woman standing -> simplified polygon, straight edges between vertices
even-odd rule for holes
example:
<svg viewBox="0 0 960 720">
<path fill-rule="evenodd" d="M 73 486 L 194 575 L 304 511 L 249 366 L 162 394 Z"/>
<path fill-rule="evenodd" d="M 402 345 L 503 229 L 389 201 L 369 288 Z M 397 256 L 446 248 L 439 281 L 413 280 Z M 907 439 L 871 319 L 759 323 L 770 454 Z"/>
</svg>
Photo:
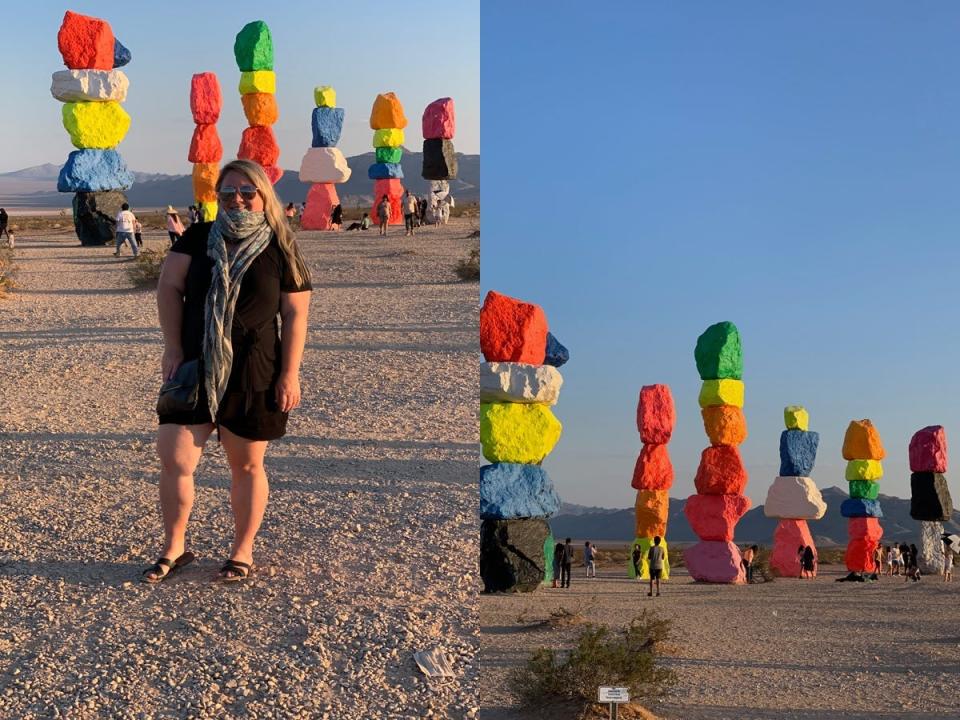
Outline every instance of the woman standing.
<svg viewBox="0 0 960 720">
<path fill-rule="evenodd" d="M 391 207 L 389 199 L 387 195 L 384 195 L 376 208 L 379 226 L 379 234 L 384 237 L 387 233 L 387 230 Z"/>
<path fill-rule="evenodd" d="M 195 558 L 186 548 L 185 534 L 194 495 L 193 474 L 207 440 L 216 428 L 231 469 L 231 501 L 235 522 L 234 542 L 219 577 L 230 582 L 248 577 L 253 568 L 253 546 L 267 503 L 268 485 L 262 462 L 269 442 L 285 435 L 288 413 L 300 404 L 299 371 L 305 342 L 311 285 L 307 269 L 279 201 L 262 167 L 252 162 L 239 159 L 225 165 L 216 184 L 220 209 L 215 222 L 194 224 L 171 249 L 158 282 L 158 310 L 165 343 L 161 366 L 163 380 L 171 379 L 181 364 L 200 358 L 198 398 L 194 410 L 160 415 L 157 445 L 161 468 L 159 488 L 164 528 L 164 542 L 160 560 L 141 575 L 144 582 L 158 582 Z M 282 333 L 278 328 L 278 314 L 282 321 Z"/>
<path fill-rule="evenodd" d="M 166 225 L 170 240 L 171 246 L 177 242 L 186 231 L 180 219 L 177 211 L 172 205 L 168 205 Z"/>
</svg>

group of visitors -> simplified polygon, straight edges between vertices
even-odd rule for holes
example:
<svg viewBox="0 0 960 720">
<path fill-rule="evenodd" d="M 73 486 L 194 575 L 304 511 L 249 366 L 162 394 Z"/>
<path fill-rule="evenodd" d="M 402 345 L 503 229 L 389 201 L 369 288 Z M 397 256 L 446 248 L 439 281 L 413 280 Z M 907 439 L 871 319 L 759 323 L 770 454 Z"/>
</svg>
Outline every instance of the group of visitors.
<svg viewBox="0 0 960 720">
<path fill-rule="evenodd" d="M 884 554 L 886 558 L 886 571 L 881 574 L 904 576 L 905 581 L 912 580 L 918 582 L 921 578 L 918 555 L 918 550 L 915 544 L 909 544 L 902 543 L 898 545 L 892 545 L 885 548 L 878 546 L 874 559 L 878 568 L 883 568 Z"/>
<path fill-rule="evenodd" d="M 798 546 L 797 557 L 798 555 L 798 563 L 800 567 L 800 579 L 813 579 L 816 575 L 816 570 L 817 558 L 812 546 L 804 546 Z"/>
<path fill-rule="evenodd" d="M 565 543 L 556 543 L 553 556 L 553 576 L 552 587 L 557 589 L 559 580 L 559 588 L 570 588 L 571 569 L 574 558 L 574 549 L 571 543 L 571 538 L 566 538 Z"/>
</svg>

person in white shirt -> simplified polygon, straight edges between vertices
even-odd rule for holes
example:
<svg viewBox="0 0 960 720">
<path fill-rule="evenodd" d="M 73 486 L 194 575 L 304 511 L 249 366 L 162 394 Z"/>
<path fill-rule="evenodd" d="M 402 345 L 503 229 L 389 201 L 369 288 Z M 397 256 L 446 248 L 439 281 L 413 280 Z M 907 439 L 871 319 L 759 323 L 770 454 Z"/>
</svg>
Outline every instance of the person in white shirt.
<svg viewBox="0 0 960 720">
<path fill-rule="evenodd" d="M 116 227 L 115 231 L 116 245 L 114 256 L 119 256 L 121 246 L 126 241 L 130 246 L 134 257 L 138 257 L 139 251 L 135 238 L 135 228 L 137 221 L 135 215 L 131 212 L 127 203 L 123 203 L 120 211 L 116 217 Z"/>
</svg>

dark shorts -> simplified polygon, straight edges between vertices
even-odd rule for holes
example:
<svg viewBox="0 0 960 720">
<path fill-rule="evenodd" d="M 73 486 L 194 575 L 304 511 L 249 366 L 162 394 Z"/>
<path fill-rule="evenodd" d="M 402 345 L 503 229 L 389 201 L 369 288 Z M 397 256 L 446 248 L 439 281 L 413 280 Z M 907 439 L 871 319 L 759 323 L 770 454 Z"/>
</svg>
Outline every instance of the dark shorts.
<svg viewBox="0 0 960 720">
<path fill-rule="evenodd" d="M 268 441 L 277 439 L 285 435 L 288 417 L 287 413 L 280 412 L 275 400 L 275 391 L 271 389 L 263 392 L 254 392 L 249 399 L 249 409 L 247 394 L 239 392 L 227 392 L 219 408 L 220 425 L 239 437 L 255 441 Z M 164 415 L 159 415 L 159 424 L 193 425 L 211 423 L 205 389 L 201 383 L 197 406 L 193 412 Z"/>
<path fill-rule="evenodd" d="M 650 578 L 658 580 L 662 578 L 662 569 L 650 569 Z"/>
</svg>

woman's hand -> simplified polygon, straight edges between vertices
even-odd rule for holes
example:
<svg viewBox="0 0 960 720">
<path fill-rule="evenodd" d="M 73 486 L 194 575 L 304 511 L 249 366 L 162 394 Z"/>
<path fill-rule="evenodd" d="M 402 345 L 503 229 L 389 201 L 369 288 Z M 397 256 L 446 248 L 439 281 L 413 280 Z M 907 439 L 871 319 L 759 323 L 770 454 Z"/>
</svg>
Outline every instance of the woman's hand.
<svg viewBox="0 0 960 720">
<path fill-rule="evenodd" d="M 165 381 L 172 379 L 176 371 L 183 362 L 184 356 L 181 348 L 172 348 L 166 345 L 162 354 L 161 365 L 162 379 Z"/>
<path fill-rule="evenodd" d="M 301 397 L 300 383 L 298 373 L 284 373 L 279 377 L 276 387 L 276 402 L 281 412 L 287 413 L 299 406 Z"/>
</svg>

